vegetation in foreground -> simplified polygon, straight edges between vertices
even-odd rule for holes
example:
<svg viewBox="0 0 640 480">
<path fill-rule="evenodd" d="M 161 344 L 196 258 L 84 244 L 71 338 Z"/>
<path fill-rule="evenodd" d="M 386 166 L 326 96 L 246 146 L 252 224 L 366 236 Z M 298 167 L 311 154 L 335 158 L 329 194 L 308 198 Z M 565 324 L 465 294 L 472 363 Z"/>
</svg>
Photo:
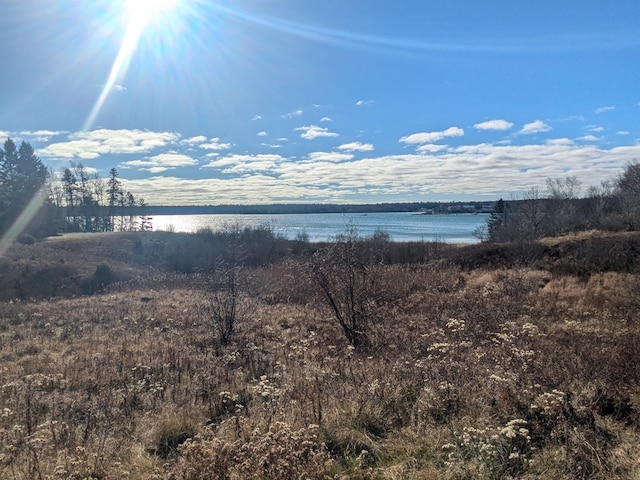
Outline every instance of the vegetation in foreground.
<svg viewBox="0 0 640 480">
<path fill-rule="evenodd" d="M 1 260 L 0 347 L 0 477 L 9 479 L 412 478 L 418 479 L 505 478 L 638 478 L 640 474 L 640 354 L 638 234 L 592 234 L 531 243 L 458 247 L 429 243 L 393 244 L 381 234 L 365 241 L 350 233 L 328 245 L 284 241 L 259 231 L 235 231 L 223 235 L 152 233 L 88 235 L 13 246 Z"/>
</svg>

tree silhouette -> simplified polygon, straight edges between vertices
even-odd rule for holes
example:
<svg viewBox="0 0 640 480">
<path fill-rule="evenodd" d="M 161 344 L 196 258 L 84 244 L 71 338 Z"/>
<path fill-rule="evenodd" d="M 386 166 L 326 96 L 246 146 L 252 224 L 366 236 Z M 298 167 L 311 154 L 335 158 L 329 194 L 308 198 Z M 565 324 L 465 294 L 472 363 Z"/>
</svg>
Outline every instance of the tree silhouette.
<svg viewBox="0 0 640 480">
<path fill-rule="evenodd" d="M 4 142 L 4 146 L 0 150 L 0 231 L 7 231 L 31 202 L 35 201 L 34 205 L 37 206 L 46 201 L 47 196 L 43 189 L 48 179 L 47 169 L 36 155 L 34 150 L 30 144 L 23 141 L 18 149 L 13 140 L 9 138 Z M 32 218 L 35 214 L 36 210 L 30 213 Z"/>
</svg>

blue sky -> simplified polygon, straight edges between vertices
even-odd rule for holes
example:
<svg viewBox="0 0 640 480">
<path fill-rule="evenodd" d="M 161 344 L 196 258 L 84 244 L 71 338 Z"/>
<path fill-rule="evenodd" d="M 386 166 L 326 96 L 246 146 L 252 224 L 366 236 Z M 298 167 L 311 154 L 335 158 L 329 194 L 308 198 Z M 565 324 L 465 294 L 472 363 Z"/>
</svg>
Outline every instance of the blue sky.
<svg viewBox="0 0 640 480">
<path fill-rule="evenodd" d="M 551 177 L 576 175 L 585 188 L 617 175 L 627 162 L 640 158 L 640 3 L 636 0 L 533 1 L 327 0 L 242 0 L 232 1 L 178 0 L 24 0 L 4 2 L 0 26 L 0 51 L 3 65 L 0 77 L 0 138 L 30 141 L 46 164 L 56 171 L 74 161 L 105 177 L 116 166 L 127 188 L 151 204 L 354 203 L 515 198 Z"/>
</svg>

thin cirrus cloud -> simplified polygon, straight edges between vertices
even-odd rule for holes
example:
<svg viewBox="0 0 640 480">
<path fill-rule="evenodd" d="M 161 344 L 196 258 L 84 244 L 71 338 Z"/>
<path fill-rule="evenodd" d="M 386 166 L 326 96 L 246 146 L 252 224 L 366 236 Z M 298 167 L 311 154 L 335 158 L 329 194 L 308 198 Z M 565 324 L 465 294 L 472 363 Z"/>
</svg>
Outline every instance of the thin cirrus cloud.
<svg viewBox="0 0 640 480">
<path fill-rule="evenodd" d="M 475 124 L 474 128 L 478 130 L 492 130 L 501 131 L 508 130 L 513 127 L 513 123 L 502 119 L 497 119 L 495 120 L 491 120 Z"/>
<path fill-rule="evenodd" d="M 289 119 L 301 116 L 303 114 L 303 110 L 301 109 L 300 109 L 281 115 L 281 118 Z"/>
<path fill-rule="evenodd" d="M 600 107 L 595 110 L 595 114 L 599 114 L 597 115 L 610 111 L 615 110 L 615 107 L 611 106 L 602 106 L 604 107 Z"/>
<path fill-rule="evenodd" d="M 269 135 L 268 134 L 266 131 L 261 131 L 256 134 L 256 135 L 260 137 L 264 137 Z"/>
<path fill-rule="evenodd" d="M 308 126 L 304 126 L 296 128 L 293 130 L 302 132 L 300 135 L 300 137 L 306 140 L 313 140 L 317 138 L 328 137 L 326 138 L 334 137 L 338 137 L 340 134 L 334 132 L 330 132 L 328 128 L 320 127 L 316 125 L 312 125 Z"/>
<path fill-rule="evenodd" d="M 522 129 L 517 133 L 521 134 L 531 134 L 547 132 L 552 130 L 552 127 L 540 120 L 535 120 L 535 121 L 525 124 Z"/>
<path fill-rule="evenodd" d="M 457 127 L 451 127 L 442 131 L 416 133 L 400 138 L 399 142 L 407 144 L 418 144 L 416 145 L 432 143 L 448 137 L 458 137 L 464 135 L 464 129 Z"/>
</svg>

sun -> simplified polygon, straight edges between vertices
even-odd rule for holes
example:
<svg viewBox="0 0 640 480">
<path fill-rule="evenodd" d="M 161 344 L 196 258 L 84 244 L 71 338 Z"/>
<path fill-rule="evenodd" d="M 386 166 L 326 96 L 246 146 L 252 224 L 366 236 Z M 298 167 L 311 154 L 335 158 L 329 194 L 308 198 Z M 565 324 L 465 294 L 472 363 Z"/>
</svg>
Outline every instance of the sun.
<svg viewBox="0 0 640 480">
<path fill-rule="evenodd" d="M 129 28 L 142 29 L 148 24 L 162 17 L 169 17 L 176 12 L 180 0 L 125 0 L 125 6 L 129 24 Z"/>
<path fill-rule="evenodd" d="M 188 0 L 122 0 L 125 27 L 124 34 L 118 54 L 114 61 L 108 77 L 99 96 L 83 126 L 83 130 L 88 130 L 93 124 L 107 97 L 117 81 L 123 78 L 126 73 L 133 54 L 137 48 L 144 30 L 151 28 L 157 31 L 161 31 L 176 21 L 180 15 L 179 8 L 181 3 Z"/>
<path fill-rule="evenodd" d="M 180 0 L 126 0 L 126 7 L 131 16 L 137 16 L 149 18 L 159 14 L 171 13 L 177 6 Z"/>
</svg>

